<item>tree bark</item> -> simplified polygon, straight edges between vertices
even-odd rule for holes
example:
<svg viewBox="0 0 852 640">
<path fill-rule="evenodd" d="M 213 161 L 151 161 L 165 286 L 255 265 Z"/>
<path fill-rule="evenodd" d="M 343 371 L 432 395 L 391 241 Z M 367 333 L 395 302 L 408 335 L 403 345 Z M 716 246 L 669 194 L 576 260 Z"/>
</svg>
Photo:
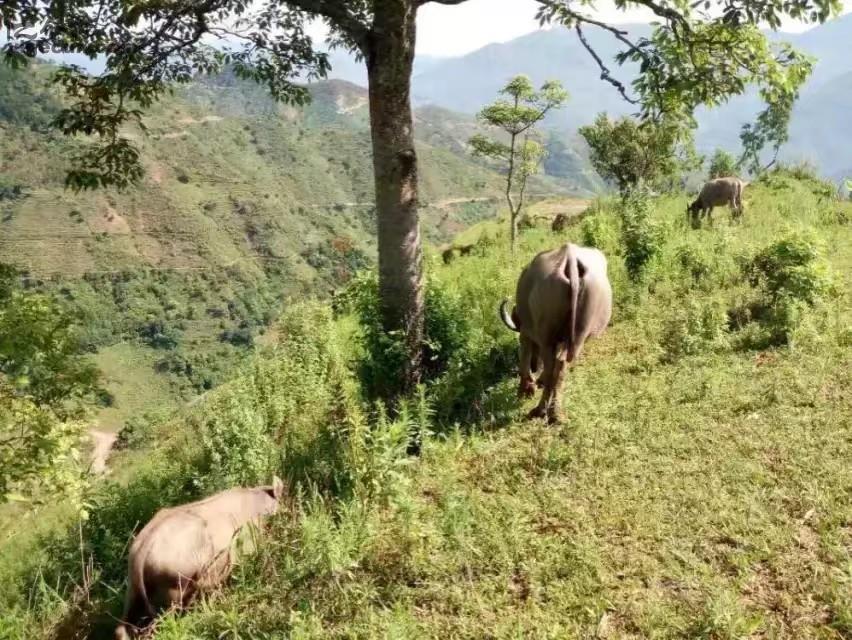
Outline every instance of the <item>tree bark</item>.
<svg viewBox="0 0 852 640">
<path fill-rule="evenodd" d="M 367 37 L 365 56 L 368 70 L 371 131 L 373 154 L 378 238 L 380 302 L 384 329 L 389 332 L 399 332 L 405 341 L 406 359 L 402 374 L 403 392 L 411 391 L 420 380 L 424 323 L 424 307 L 422 269 L 422 255 L 418 208 L 418 169 L 414 143 L 410 91 L 416 35 L 415 25 L 417 4 L 414 0 L 375 0 L 373 25 Z"/>
<path fill-rule="evenodd" d="M 508 163 L 508 169 L 505 194 L 510 214 L 510 250 L 514 256 L 517 234 L 517 214 L 512 195 L 513 184 L 515 168 L 515 152 L 516 138 L 517 134 L 511 132 L 510 137 L 510 149 Z M 518 101 L 517 96 L 515 102 L 516 108 Z"/>
</svg>

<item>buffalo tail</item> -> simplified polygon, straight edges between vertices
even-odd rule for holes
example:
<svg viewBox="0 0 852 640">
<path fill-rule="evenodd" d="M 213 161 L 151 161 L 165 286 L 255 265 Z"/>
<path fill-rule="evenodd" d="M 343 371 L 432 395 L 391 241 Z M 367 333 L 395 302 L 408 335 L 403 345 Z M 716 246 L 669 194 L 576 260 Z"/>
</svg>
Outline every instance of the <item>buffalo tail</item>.
<svg viewBox="0 0 852 640">
<path fill-rule="evenodd" d="M 568 244 L 563 272 L 569 282 L 571 299 L 569 309 L 569 328 L 567 340 L 567 356 L 568 362 L 573 362 L 576 355 L 576 320 L 580 285 L 580 281 L 578 261 L 576 250 L 576 246 L 572 244 Z"/>
</svg>

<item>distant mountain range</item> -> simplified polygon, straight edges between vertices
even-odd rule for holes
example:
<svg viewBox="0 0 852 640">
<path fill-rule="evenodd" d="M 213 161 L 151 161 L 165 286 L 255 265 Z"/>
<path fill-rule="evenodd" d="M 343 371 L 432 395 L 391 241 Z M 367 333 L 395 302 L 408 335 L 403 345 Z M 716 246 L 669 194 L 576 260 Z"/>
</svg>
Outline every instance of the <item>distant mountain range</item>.
<svg viewBox="0 0 852 640">
<path fill-rule="evenodd" d="M 471 115 L 495 97 L 508 78 L 521 73 L 528 74 L 536 84 L 552 78 L 562 81 L 572 96 L 567 107 L 550 116 L 547 124 L 558 132 L 550 134 L 561 141 L 552 148 L 567 149 L 570 162 L 556 161 L 549 164 L 568 167 L 576 186 L 589 187 L 588 176 L 577 179 L 586 152 L 576 133 L 578 127 L 590 123 L 599 112 L 605 111 L 612 115 L 628 114 L 636 110 L 624 101 L 613 87 L 601 80 L 599 69 L 572 32 L 560 27 L 535 32 L 504 43 L 493 43 L 463 56 L 443 58 L 419 55 L 414 62 L 413 95 L 416 106 L 431 105 Z M 771 39 L 786 41 L 817 59 L 815 70 L 803 91 L 790 128 L 791 138 L 782 150 L 782 160 L 809 160 L 828 176 L 839 179 L 852 174 L 852 154 L 847 152 L 844 137 L 847 114 L 852 111 L 852 56 L 849 52 L 852 41 L 852 13 L 798 34 L 769 32 Z M 740 149 L 739 135 L 742 125 L 753 120 L 761 105 L 755 93 L 751 92 L 713 110 L 701 109 L 698 114 L 697 144 L 700 151 L 710 153 L 718 146 L 736 153 Z M 613 59 L 619 49 L 618 42 L 600 29 L 588 28 L 586 37 L 619 79 L 628 84 L 635 75 L 637 67 L 629 64 L 619 68 Z M 333 69 L 330 76 L 365 87 L 367 81 L 365 65 L 343 51 L 335 50 L 329 53 Z M 645 24 L 621 25 L 633 38 L 649 34 L 651 27 Z M 95 73 L 103 66 L 95 60 L 84 65 Z M 76 58 L 67 60 L 78 64 L 85 61 Z"/>
<path fill-rule="evenodd" d="M 624 101 L 613 87 L 600 80 L 600 70 L 573 33 L 562 27 L 534 32 L 508 42 L 492 44 L 460 57 L 423 59 L 416 70 L 413 82 L 413 96 L 417 104 L 433 104 L 472 115 L 495 97 L 508 78 L 524 72 L 537 84 L 552 78 L 561 80 L 572 96 L 569 104 L 549 119 L 550 126 L 573 132 L 580 126 L 590 123 L 600 111 L 615 115 L 629 114 L 636 109 Z M 841 178 L 852 173 L 852 156 L 844 135 L 848 116 L 852 111 L 852 13 L 800 34 L 769 32 L 773 40 L 786 41 L 818 59 L 814 72 L 804 89 L 790 126 L 791 140 L 782 150 L 782 158 L 789 160 L 807 160 L 817 165 L 822 172 L 834 178 Z M 738 152 L 741 126 L 751 121 L 762 105 L 753 91 L 713 110 L 699 110 L 698 149 L 709 154 L 716 146 Z M 588 40 L 620 80 L 628 82 L 635 76 L 636 66 L 629 65 L 619 68 L 612 59 L 619 50 L 618 42 L 601 30 L 590 28 L 585 31 Z M 333 76 L 363 83 L 363 72 L 338 51 L 332 58 Z M 650 25 L 621 25 L 633 37 L 650 34 Z"/>
</svg>

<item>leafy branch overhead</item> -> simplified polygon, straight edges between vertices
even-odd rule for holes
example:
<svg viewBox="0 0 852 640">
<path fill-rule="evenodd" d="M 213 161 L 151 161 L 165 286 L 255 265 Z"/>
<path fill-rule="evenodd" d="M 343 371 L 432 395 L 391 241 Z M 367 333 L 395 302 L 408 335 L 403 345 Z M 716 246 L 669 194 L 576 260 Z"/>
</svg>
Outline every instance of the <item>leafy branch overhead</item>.
<svg viewBox="0 0 852 640">
<path fill-rule="evenodd" d="M 544 0 L 538 14 L 541 23 L 558 22 L 575 29 L 582 42 L 601 68 L 601 78 L 614 86 L 625 98 L 639 106 L 639 115 L 645 120 L 680 119 L 694 126 L 693 112 L 698 105 L 716 106 L 744 92 L 748 85 L 756 85 L 766 106 L 753 123 L 742 128 L 743 159 L 756 169 L 762 149 L 769 145 L 775 154 L 787 138 L 786 132 L 793 105 L 803 84 L 812 70 L 812 60 L 783 43 L 770 43 L 757 26 L 764 23 L 778 29 L 784 16 L 807 22 L 822 22 L 841 9 L 841 3 L 836 0 L 771 0 L 767 1 L 735 0 L 688 3 L 648 0 L 616 1 L 616 7 L 640 6 L 649 9 L 659 20 L 650 36 L 632 39 L 626 31 L 594 19 L 586 10 L 587 4 L 563 0 Z M 620 65 L 628 61 L 639 64 L 639 74 L 632 84 L 632 93 L 612 75 L 611 71 L 589 45 L 583 34 L 584 27 L 606 30 L 624 46 L 615 61 Z"/>
<path fill-rule="evenodd" d="M 3 46 L 4 60 L 15 67 L 51 50 L 81 53 L 91 57 L 106 55 L 106 71 L 94 78 L 75 65 L 64 66 L 54 78 L 69 99 L 54 124 L 66 134 L 96 135 L 96 139 L 76 161 L 66 183 L 76 190 L 108 185 L 125 186 L 142 176 L 137 148 L 121 134 L 121 127 L 130 121 L 142 126 L 142 113 L 175 83 L 188 83 L 196 73 L 214 73 L 229 65 L 238 76 L 262 82 L 276 99 L 298 105 L 309 100 L 306 88 L 293 82 L 295 77 L 316 78 L 325 75 L 329 67 L 326 53 L 315 51 L 310 37 L 305 33 L 306 15 L 302 10 L 272 1 L 258 6 L 246 0 L 231 2 L 223 0 L 175 0 L 157 3 L 78 0 L 49 4 L 38 0 L 13 0 L 0 6 L 0 28 L 5 29 L 9 41 Z"/>
</svg>

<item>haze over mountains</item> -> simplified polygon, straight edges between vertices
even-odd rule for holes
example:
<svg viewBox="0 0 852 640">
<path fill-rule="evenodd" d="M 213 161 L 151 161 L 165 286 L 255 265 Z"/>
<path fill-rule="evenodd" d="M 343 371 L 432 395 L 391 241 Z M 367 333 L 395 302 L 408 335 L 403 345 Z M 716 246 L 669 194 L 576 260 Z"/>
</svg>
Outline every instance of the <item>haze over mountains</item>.
<svg viewBox="0 0 852 640">
<path fill-rule="evenodd" d="M 471 115 L 493 99 L 509 77 L 524 72 L 537 84 L 551 78 L 560 79 L 572 95 L 568 105 L 548 119 L 551 126 L 574 132 L 578 127 L 590 123 L 601 110 L 614 115 L 630 114 L 636 109 L 623 100 L 614 88 L 600 79 L 600 70 L 573 33 L 561 28 L 534 32 L 505 43 L 494 43 L 461 57 L 419 59 L 413 82 L 413 96 L 417 104 L 434 104 Z M 782 150 L 782 159 L 807 160 L 816 164 L 823 173 L 836 179 L 852 174 L 852 165 L 840 136 L 852 107 L 852 58 L 849 54 L 849 44 L 852 40 L 852 17 L 852 13 L 802 33 L 770 33 L 773 39 L 787 42 L 818 59 L 814 72 L 803 90 L 790 127 L 790 141 Z M 743 123 L 751 122 L 760 105 L 755 93 L 737 98 L 717 109 L 699 111 L 698 149 L 708 153 L 718 146 L 736 152 L 740 149 L 739 134 Z M 635 66 L 629 65 L 619 68 L 613 59 L 619 48 L 617 41 L 599 29 L 586 29 L 587 38 L 618 79 L 628 83 L 635 73 Z M 363 69 L 338 52 L 331 57 L 334 68 L 331 75 L 359 83 L 365 82 Z M 649 34 L 651 26 L 644 24 L 622 25 L 634 38 Z"/>
</svg>

